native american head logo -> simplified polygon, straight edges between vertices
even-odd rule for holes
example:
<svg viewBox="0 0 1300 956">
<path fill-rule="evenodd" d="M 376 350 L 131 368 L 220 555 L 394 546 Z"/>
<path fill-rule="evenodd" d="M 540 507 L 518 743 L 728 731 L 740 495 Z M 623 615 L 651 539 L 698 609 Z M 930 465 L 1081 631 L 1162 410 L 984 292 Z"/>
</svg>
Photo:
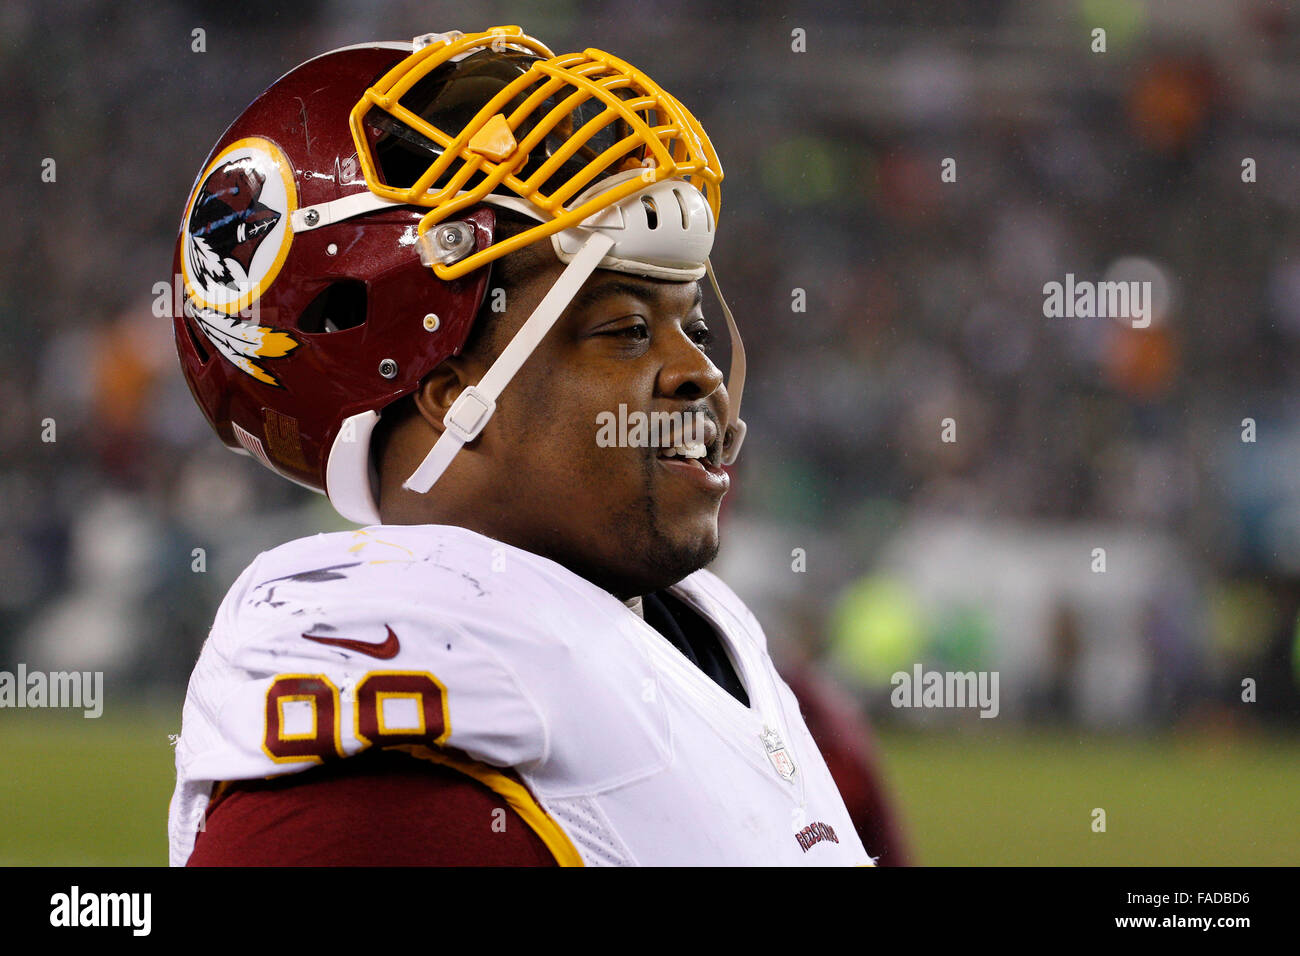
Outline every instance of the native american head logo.
<svg viewBox="0 0 1300 956">
<path fill-rule="evenodd" d="M 192 192 L 184 222 L 182 267 L 186 294 L 185 311 L 222 355 L 247 374 L 267 384 L 280 385 L 274 376 L 257 360 L 282 357 L 300 344 L 291 333 L 262 326 L 256 320 L 258 299 L 270 287 L 286 257 L 293 236 L 288 224 L 296 203 L 296 192 L 288 160 L 272 142 L 252 137 L 229 145 L 212 161 Z"/>
<path fill-rule="evenodd" d="M 281 219 L 283 214 L 259 201 L 267 178 L 249 159 L 239 159 L 224 164 L 208 175 L 201 186 L 190 215 L 187 230 L 187 252 L 192 277 L 197 284 L 204 286 L 219 284 L 235 291 L 247 286 L 251 261 L 258 248 Z"/>
</svg>

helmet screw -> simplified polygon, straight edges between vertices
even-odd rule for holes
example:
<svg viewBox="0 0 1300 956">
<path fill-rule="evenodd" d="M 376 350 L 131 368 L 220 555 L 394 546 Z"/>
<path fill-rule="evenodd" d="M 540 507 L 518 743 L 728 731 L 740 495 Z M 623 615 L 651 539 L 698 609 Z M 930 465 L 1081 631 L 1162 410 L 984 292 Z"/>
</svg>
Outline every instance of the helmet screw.
<svg viewBox="0 0 1300 956">
<path fill-rule="evenodd" d="M 398 373 L 398 366 L 396 362 L 389 357 L 380 361 L 378 368 L 379 374 L 386 379 L 394 379 Z"/>
<path fill-rule="evenodd" d="M 423 326 L 426 331 L 433 332 L 439 328 L 440 324 L 440 319 L 435 313 L 428 313 L 423 320 Z"/>
<path fill-rule="evenodd" d="M 320 222 L 320 214 L 318 210 L 310 209 L 304 215 L 304 220 L 307 226 L 314 227 Z"/>
<path fill-rule="evenodd" d="M 449 246 L 455 246 L 459 244 L 462 238 L 458 230 L 453 228 L 449 228 L 443 231 L 442 242 Z"/>
</svg>

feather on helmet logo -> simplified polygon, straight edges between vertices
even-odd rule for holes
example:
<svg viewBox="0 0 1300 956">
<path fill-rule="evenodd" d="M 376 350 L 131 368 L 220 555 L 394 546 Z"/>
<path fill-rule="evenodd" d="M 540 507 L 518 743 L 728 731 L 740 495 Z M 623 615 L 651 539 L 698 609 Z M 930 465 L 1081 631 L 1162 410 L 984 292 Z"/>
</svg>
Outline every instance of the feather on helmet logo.
<svg viewBox="0 0 1300 956">
<path fill-rule="evenodd" d="M 258 360 L 283 357 L 300 344 L 291 333 L 259 325 L 255 320 L 255 303 L 274 280 L 285 260 L 293 237 L 288 223 L 296 205 L 296 190 L 287 158 L 272 142 L 258 138 L 246 138 L 231 144 L 217 155 L 198 179 L 186 208 L 181 266 L 186 293 L 185 312 L 225 358 L 255 379 L 277 387 L 280 383 Z"/>
</svg>

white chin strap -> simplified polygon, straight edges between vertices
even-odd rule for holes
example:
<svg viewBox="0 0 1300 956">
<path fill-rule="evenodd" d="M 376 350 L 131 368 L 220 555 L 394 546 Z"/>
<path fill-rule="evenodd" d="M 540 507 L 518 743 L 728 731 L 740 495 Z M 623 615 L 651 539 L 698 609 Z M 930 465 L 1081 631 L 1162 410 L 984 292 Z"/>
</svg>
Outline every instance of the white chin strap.
<svg viewBox="0 0 1300 956">
<path fill-rule="evenodd" d="M 647 186 L 575 227 L 551 236 L 555 252 L 568 266 L 477 385 L 464 389 L 444 417 L 444 430 L 403 488 L 426 494 L 447 469 L 459 450 L 479 434 L 494 412 L 500 395 L 597 267 L 678 280 L 698 279 L 706 272 L 726 318 L 732 344 L 732 365 L 728 386 L 732 415 L 724 430 L 722 463 L 730 465 L 736 458 L 746 430 L 739 413 L 745 375 L 745 352 L 732 314 L 723 299 L 708 256 L 714 237 L 712 212 L 697 189 L 679 180 L 667 180 Z M 641 174 L 633 170 L 602 181 L 593 192 L 608 189 L 620 179 Z M 517 209 L 522 205 L 507 201 L 499 204 Z M 574 205 L 586 200 L 580 195 Z"/>
<path fill-rule="evenodd" d="M 444 417 L 444 430 L 417 469 L 403 484 L 404 488 L 425 494 L 444 472 L 463 445 L 477 437 L 495 410 L 497 401 L 505 387 L 522 366 L 614 243 L 613 238 L 601 233 L 594 233 L 493 364 L 480 382 L 463 390 Z"/>
</svg>

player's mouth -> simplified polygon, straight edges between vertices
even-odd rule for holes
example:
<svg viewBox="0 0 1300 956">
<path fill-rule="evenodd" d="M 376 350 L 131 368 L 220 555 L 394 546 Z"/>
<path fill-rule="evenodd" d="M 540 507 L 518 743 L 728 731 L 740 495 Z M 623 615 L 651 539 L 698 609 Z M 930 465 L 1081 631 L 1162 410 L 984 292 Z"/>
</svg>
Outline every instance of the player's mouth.
<svg viewBox="0 0 1300 956">
<path fill-rule="evenodd" d="M 710 418 L 704 417 L 702 434 L 689 441 L 681 437 L 671 446 L 662 447 L 657 450 L 658 463 L 673 473 L 690 481 L 702 490 L 721 497 L 729 490 L 730 477 L 721 466 L 722 443 L 720 430 Z"/>
</svg>

